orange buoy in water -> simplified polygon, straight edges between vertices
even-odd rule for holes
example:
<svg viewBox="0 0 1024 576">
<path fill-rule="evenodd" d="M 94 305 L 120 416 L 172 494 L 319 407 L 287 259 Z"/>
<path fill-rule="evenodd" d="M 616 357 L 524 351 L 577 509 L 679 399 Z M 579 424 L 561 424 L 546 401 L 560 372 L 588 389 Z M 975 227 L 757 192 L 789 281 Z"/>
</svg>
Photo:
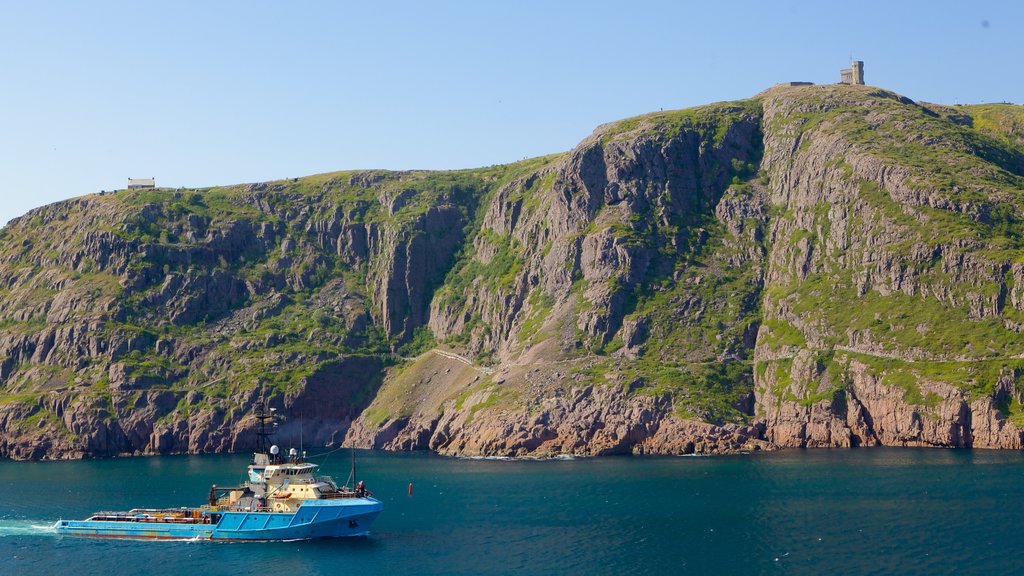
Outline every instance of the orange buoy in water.
<svg viewBox="0 0 1024 576">
<path fill-rule="evenodd" d="M 408 495 L 411 496 L 413 495 L 413 484 L 411 483 L 409 483 L 408 488 Z"/>
</svg>

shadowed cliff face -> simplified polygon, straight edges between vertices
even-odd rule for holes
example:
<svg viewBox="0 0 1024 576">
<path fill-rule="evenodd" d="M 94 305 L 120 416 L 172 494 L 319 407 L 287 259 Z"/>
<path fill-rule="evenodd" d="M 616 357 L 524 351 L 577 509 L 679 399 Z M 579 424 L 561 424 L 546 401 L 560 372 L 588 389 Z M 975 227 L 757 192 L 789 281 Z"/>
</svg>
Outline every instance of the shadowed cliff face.
<svg viewBox="0 0 1024 576">
<path fill-rule="evenodd" d="M 246 450 L 255 442 L 250 407 L 262 394 L 287 417 L 278 441 L 320 446 L 343 442 L 392 449 L 428 449 L 448 454 L 521 455 L 721 452 L 783 446 L 913 445 L 1020 447 L 1024 413 L 1019 379 L 1024 367 L 1024 250 L 1019 201 L 1024 175 L 1020 106 L 947 107 L 918 103 L 868 86 L 773 88 L 752 100 L 649 115 L 604 125 L 568 153 L 484 169 L 453 172 L 352 172 L 225 188 L 97 194 L 40 208 L 9 224 L 0 234 L 0 457 L 29 458 Z"/>
</svg>

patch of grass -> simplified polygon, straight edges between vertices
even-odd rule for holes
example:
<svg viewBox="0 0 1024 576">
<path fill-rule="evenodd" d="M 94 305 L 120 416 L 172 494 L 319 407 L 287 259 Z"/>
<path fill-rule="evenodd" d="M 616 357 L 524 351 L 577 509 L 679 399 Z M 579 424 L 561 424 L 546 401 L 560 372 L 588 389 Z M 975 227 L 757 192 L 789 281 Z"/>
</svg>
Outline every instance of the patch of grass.
<svg viewBox="0 0 1024 576">
<path fill-rule="evenodd" d="M 1024 403 L 1022 403 L 1015 397 L 1011 397 L 1007 403 L 1001 407 L 1001 414 L 1012 424 L 1018 428 L 1024 429 Z"/>
<path fill-rule="evenodd" d="M 1024 106 L 1008 104 L 983 104 L 957 107 L 957 111 L 967 113 L 972 120 L 971 127 L 981 133 L 1004 141 L 1009 145 L 1024 150 Z"/>
<path fill-rule="evenodd" d="M 542 288 L 538 287 L 533 290 L 527 300 L 529 312 L 522 325 L 518 338 L 519 342 L 524 344 L 532 342 L 535 337 L 539 336 L 540 330 L 550 313 L 555 302 L 554 297 L 547 293 Z"/>
<path fill-rule="evenodd" d="M 414 329 L 411 339 L 397 348 L 396 353 L 405 357 L 417 356 L 433 348 L 437 342 L 434 335 L 428 326 L 421 326 Z"/>
<path fill-rule="evenodd" d="M 665 140 L 673 139 L 683 131 L 690 131 L 717 145 L 723 141 L 732 125 L 744 116 L 757 117 L 762 114 L 761 101 L 752 99 L 732 102 L 726 102 L 685 109 L 652 113 L 626 119 L 605 126 L 601 131 L 602 143 L 607 143 L 630 135 L 636 131 L 642 130 Z"/>
<path fill-rule="evenodd" d="M 392 419 L 390 412 L 386 408 L 379 406 L 372 406 L 364 411 L 362 417 L 366 424 L 371 428 L 375 429 L 380 428 L 383 424 Z"/>
<path fill-rule="evenodd" d="M 917 351 L 945 359 L 968 355 L 980 359 L 1017 356 L 1024 353 L 1024 345 L 1017 334 L 1007 328 L 1000 317 L 974 318 L 965 306 L 952 306 L 927 296 L 912 296 L 899 291 L 884 295 L 871 291 L 859 296 L 847 278 L 829 278 L 822 275 L 814 275 L 771 294 L 773 298 L 784 299 L 792 305 L 793 312 L 811 323 L 827 328 L 826 338 L 832 345 L 845 345 L 850 332 L 869 334 L 871 339 L 894 351 Z"/>
<path fill-rule="evenodd" d="M 990 397 L 999 378 L 1007 374 L 1018 374 L 1024 372 L 1024 359 L 1008 359 L 955 362 L 930 362 L 924 361 L 912 362 L 844 352 L 848 356 L 870 367 L 872 373 L 878 377 L 883 384 L 904 389 L 904 398 L 908 403 L 929 406 L 933 406 L 941 399 L 933 393 L 922 394 L 919 386 L 920 382 L 933 382 L 946 384 L 968 392 L 972 401 L 984 397 Z"/>
<path fill-rule="evenodd" d="M 467 423 L 471 422 L 477 413 L 484 411 L 491 411 L 499 406 L 514 403 L 520 394 L 515 390 L 499 386 L 494 386 L 491 392 L 485 400 L 472 405 L 469 410 L 469 414 L 467 417 Z"/>
<path fill-rule="evenodd" d="M 760 341 L 766 345 L 771 350 L 776 351 L 786 348 L 799 348 L 806 345 L 806 339 L 801 331 L 791 324 L 782 320 L 776 319 L 769 319 L 762 322 L 762 327 L 767 329 L 760 332 Z"/>
</svg>

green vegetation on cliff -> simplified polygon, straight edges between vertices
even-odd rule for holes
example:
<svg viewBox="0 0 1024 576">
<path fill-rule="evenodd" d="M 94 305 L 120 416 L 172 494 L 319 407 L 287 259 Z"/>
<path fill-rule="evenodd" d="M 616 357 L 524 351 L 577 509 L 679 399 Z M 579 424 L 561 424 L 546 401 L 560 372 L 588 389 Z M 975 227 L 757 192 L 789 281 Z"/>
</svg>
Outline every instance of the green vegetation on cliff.
<svg viewBox="0 0 1024 576">
<path fill-rule="evenodd" d="M 943 106 L 917 103 L 878 88 L 851 86 L 777 87 L 748 100 L 645 115 L 604 125 L 572 151 L 503 166 L 448 172 L 350 171 L 256 184 L 189 190 L 124 191 L 83 197 L 34 210 L 0 231 L 0 385 L 0 455 L 19 456 L 242 449 L 249 440 L 245 409 L 259 394 L 311 420 L 316 442 L 339 443 L 345 434 L 366 445 L 467 450 L 496 430 L 512 430 L 485 450 L 577 450 L 558 426 L 593 434 L 607 424 L 573 422 L 602 391 L 620 390 L 615 410 L 653 420 L 612 434 L 623 443 L 681 421 L 698 421 L 731 431 L 756 423 L 781 429 L 795 417 L 804 430 L 794 443 L 919 442 L 1007 442 L 1022 421 L 1024 353 L 1024 113 L 1013 105 Z M 992 430 L 940 437 L 945 415 L 987 410 L 991 404 Z M 879 418 L 908 413 L 907 421 L 872 423 L 872 402 L 889 402 Z"/>
</svg>

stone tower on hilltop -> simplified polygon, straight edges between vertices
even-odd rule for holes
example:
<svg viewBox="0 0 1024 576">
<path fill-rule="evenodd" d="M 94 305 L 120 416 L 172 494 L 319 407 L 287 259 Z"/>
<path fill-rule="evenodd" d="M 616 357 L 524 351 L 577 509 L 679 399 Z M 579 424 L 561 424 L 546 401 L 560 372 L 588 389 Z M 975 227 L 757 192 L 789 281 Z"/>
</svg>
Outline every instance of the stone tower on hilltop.
<svg viewBox="0 0 1024 576">
<path fill-rule="evenodd" d="M 851 61 L 851 67 L 848 69 L 842 69 L 840 84 L 862 85 L 864 84 L 863 61 Z"/>
</svg>

